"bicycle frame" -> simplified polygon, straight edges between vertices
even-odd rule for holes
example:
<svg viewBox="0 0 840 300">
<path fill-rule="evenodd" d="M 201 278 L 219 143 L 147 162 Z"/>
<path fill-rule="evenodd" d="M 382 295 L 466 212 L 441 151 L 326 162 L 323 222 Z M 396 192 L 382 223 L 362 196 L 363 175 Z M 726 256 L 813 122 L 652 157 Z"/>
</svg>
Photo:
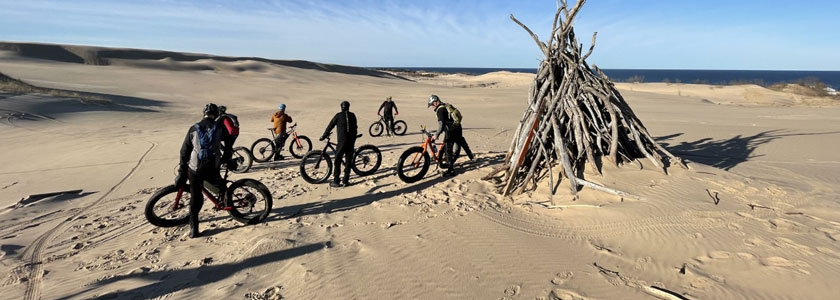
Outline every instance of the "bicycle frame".
<svg viewBox="0 0 840 300">
<path fill-rule="evenodd" d="M 300 140 L 296 131 L 297 124 L 293 124 L 286 133 L 286 134 L 292 136 L 297 146 L 298 147 L 302 147 Z M 268 128 L 269 131 L 271 131 L 272 137 L 272 143 L 276 140 L 277 136 L 274 129 L 272 128 Z M 279 149 L 283 145 L 275 145 L 275 149 Z"/>
<path fill-rule="evenodd" d="M 423 148 L 423 152 L 415 154 L 412 158 L 411 163 L 414 167 L 418 167 L 420 162 L 419 159 L 423 153 L 431 153 L 432 158 L 437 162 L 442 161 L 444 154 L 443 155 L 444 144 L 443 142 L 439 143 L 432 142 L 432 136 L 424 127 L 421 132 L 426 135 L 424 140 L 421 145 L 421 148 Z"/>
<path fill-rule="evenodd" d="M 210 200 L 214 205 L 214 210 L 222 210 L 229 211 L 235 208 L 231 206 L 224 206 L 221 200 L 217 198 L 209 191 L 208 191 L 206 187 L 202 187 L 202 193 L 206 199 Z M 181 199 L 184 192 L 184 187 L 180 187 L 176 195 L 175 200 L 173 204 L 173 210 L 179 209 L 183 206 L 181 203 Z M 227 178 L 228 176 L 228 172 L 226 169 L 223 179 L 226 185 L 228 182 Z"/>
<path fill-rule="evenodd" d="M 331 151 L 336 152 L 335 145 L 337 144 L 330 142 L 330 137 L 327 137 L 325 145 L 321 153 L 321 154 L 315 164 L 316 168 L 320 167 L 320 164 L 322 160 L 327 154 L 326 154 L 328 150 L 333 150 Z"/>
</svg>

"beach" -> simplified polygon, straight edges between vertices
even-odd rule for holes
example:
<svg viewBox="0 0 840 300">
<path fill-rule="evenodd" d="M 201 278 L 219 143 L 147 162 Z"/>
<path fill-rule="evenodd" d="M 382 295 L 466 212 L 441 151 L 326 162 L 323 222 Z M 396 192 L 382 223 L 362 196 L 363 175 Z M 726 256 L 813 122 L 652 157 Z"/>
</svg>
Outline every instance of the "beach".
<svg viewBox="0 0 840 300">
<path fill-rule="evenodd" d="M 0 123 L 4 131 L 0 151 L 0 268 L 5 298 L 80 299 L 238 299 L 680 299 L 673 293 L 689 299 L 832 299 L 840 290 L 834 283 L 840 280 L 840 157 L 840 101 L 747 85 L 723 86 L 675 83 L 617 83 L 617 88 L 659 143 L 687 161 L 689 168 L 670 167 L 664 174 L 643 161 L 616 166 L 603 164 L 603 176 L 587 169 L 585 179 L 640 196 L 634 200 L 584 188 L 574 201 L 564 181 L 553 196 L 545 182 L 535 191 L 512 197 L 501 197 L 494 182 L 481 179 L 502 162 L 524 110 L 534 74 L 498 72 L 475 76 L 459 74 L 408 78 L 367 69 L 303 62 L 197 57 L 154 56 L 148 51 L 114 51 L 131 55 L 105 57 L 100 50 L 80 47 L 36 47 L 41 52 L 0 50 L 0 72 L 37 86 L 99 94 L 111 103 L 91 103 L 44 94 L 0 93 Z M 200 225 L 205 237 L 190 240 L 187 227 L 159 228 L 147 223 L 142 210 L 153 192 L 173 183 L 181 143 L 189 127 L 200 119 L 205 103 L 225 105 L 242 123 L 237 145 L 248 147 L 256 139 L 269 136 L 270 117 L 281 102 L 298 125 L 298 133 L 312 138 L 314 150 L 324 146 L 318 139 L 344 99 L 359 118 L 360 144 L 374 144 L 382 150 L 382 166 L 375 175 L 351 178 L 352 186 L 341 189 L 303 181 L 297 158 L 255 165 L 250 172 L 231 177 L 260 179 L 273 193 L 274 207 L 266 222 L 245 226 L 205 203 Z M 458 160 L 462 170 L 456 177 L 442 177 L 434 166 L 422 181 L 408 184 L 398 180 L 394 169 L 401 152 L 422 142 L 421 125 L 436 128 L 435 114 L 426 104 L 431 93 L 456 106 L 463 113 L 464 136 L 478 157 Z M 378 119 L 376 111 L 386 96 L 392 96 L 409 131 L 402 137 L 369 137 L 368 126 Z M 33 199 L 29 195 L 78 189 L 80 193 Z M 561 206 L 547 207 L 553 197 Z"/>
</svg>

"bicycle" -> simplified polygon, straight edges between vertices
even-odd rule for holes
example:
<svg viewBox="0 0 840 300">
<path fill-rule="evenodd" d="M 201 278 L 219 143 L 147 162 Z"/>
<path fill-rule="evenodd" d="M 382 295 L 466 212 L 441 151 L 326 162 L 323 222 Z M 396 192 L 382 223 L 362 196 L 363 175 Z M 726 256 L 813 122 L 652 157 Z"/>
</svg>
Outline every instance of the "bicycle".
<svg viewBox="0 0 840 300">
<path fill-rule="evenodd" d="M 371 124 L 369 128 L 369 134 L 373 137 L 377 137 L 382 135 L 383 131 L 386 127 L 387 122 L 382 114 L 379 114 L 379 120 Z M 394 120 L 391 130 L 385 132 L 390 136 L 392 131 L 395 135 L 401 136 L 406 134 L 407 127 L 406 123 L 402 120 Z"/>
<path fill-rule="evenodd" d="M 235 173 L 244 173 L 248 171 L 251 167 L 253 163 L 253 157 L 250 150 L 245 147 L 235 147 L 232 154 L 231 161 L 236 163 L 236 168 L 229 171 Z M 222 163 L 222 169 L 227 171 L 226 163 Z"/>
<path fill-rule="evenodd" d="M 280 145 L 275 144 L 276 135 L 274 129 L 275 128 L 268 128 L 272 135 L 272 139 L 266 138 L 262 138 L 255 141 L 252 145 L 250 151 L 255 161 L 262 163 L 268 162 L 274 156 Z M 292 156 L 296 158 L 301 158 L 312 149 L 312 141 L 307 137 L 302 135 L 298 135 L 296 131 L 297 124 L 293 124 L 286 133 L 292 138 L 288 148 Z"/>
<path fill-rule="evenodd" d="M 334 155 L 336 151 L 336 144 L 331 142 L 329 137 L 326 138 L 323 150 L 314 150 L 307 153 L 301 161 L 300 166 L 300 171 L 304 180 L 309 183 L 314 184 L 327 182 L 333 170 L 333 161 L 327 151 L 331 151 Z M 352 169 L 358 176 L 366 176 L 374 174 L 380 168 L 382 158 L 381 152 L 376 146 L 369 144 L 365 144 L 355 149 L 354 153 Z M 362 136 L 360 133 L 357 138 Z"/>
<path fill-rule="evenodd" d="M 240 179 L 232 182 L 228 180 L 229 173 L 226 171 L 223 177 L 227 189 L 224 195 L 220 195 L 219 188 L 206 182 L 202 190 L 204 197 L 208 199 L 214 204 L 213 209 L 228 211 L 232 218 L 244 224 L 256 224 L 265 220 L 272 209 L 272 196 L 267 187 L 259 181 L 252 179 Z M 145 207 L 145 217 L 151 224 L 161 227 L 173 227 L 188 224 L 189 220 L 190 183 L 180 187 L 169 185 L 155 192 L 150 198 Z"/>
<path fill-rule="evenodd" d="M 443 169 L 448 168 L 448 163 L 445 161 L 444 156 L 446 149 L 444 142 L 436 143 L 432 140 L 432 134 L 426 130 L 426 126 L 421 126 L 421 133 L 425 135 L 424 139 L 421 146 L 415 146 L 408 149 L 402 153 L 398 161 L 397 168 L 398 177 L 403 181 L 407 183 L 412 183 L 420 180 L 424 177 L 428 170 L 430 165 L 430 153 L 438 168 Z M 457 160 L 459 154 L 453 154 Z"/>
</svg>

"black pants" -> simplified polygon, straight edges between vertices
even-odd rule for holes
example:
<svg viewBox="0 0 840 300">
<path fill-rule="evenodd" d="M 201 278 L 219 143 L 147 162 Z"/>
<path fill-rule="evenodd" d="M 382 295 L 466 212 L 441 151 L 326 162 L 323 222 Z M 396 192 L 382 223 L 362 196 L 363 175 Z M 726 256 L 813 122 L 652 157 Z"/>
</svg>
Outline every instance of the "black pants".
<svg viewBox="0 0 840 300">
<path fill-rule="evenodd" d="M 275 136 L 275 140 L 274 141 L 276 149 L 275 148 L 274 159 L 277 160 L 281 156 L 281 152 L 287 139 L 289 136 L 289 134 L 285 133 Z"/>
<path fill-rule="evenodd" d="M 462 128 L 459 124 L 459 126 L 454 126 L 449 130 L 446 131 L 446 135 L 444 139 L 446 150 L 446 156 L 447 162 L 451 170 L 454 166 L 455 162 L 460 155 L 461 148 L 464 150 L 468 157 L 472 158 L 473 154 L 470 149 L 468 144 L 463 136 Z"/>
<path fill-rule="evenodd" d="M 386 131 L 389 135 L 393 133 L 393 130 L 394 118 L 392 114 L 387 114 L 385 115 L 384 116 L 384 120 Z"/>
<path fill-rule="evenodd" d="M 201 170 L 197 172 L 190 170 L 188 177 L 190 185 L 190 215 L 189 220 L 191 229 L 197 231 L 198 231 L 199 216 L 198 216 L 204 202 L 204 197 L 202 192 L 205 182 L 209 183 L 218 188 L 224 194 L 225 182 L 221 177 L 218 170 L 211 170 Z"/>
<path fill-rule="evenodd" d="M 355 139 L 351 140 L 345 141 L 340 141 L 336 146 L 336 155 L 334 161 L 334 183 L 341 183 L 340 173 L 341 165 L 343 160 L 345 165 L 344 168 L 344 175 L 343 182 L 348 184 L 351 169 L 353 164 L 353 160 L 355 143 Z"/>
</svg>

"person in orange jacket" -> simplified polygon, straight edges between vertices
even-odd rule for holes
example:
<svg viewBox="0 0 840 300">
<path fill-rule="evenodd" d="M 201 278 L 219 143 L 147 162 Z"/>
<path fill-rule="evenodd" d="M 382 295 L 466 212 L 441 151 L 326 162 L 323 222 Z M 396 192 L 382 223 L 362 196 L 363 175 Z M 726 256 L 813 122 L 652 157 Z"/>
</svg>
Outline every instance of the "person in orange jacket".
<svg viewBox="0 0 840 300">
<path fill-rule="evenodd" d="M 273 114 L 271 118 L 271 122 L 273 123 L 275 135 L 275 144 L 277 148 L 274 155 L 274 160 L 281 160 L 285 158 L 280 154 L 283 148 L 284 143 L 288 137 L 286 130 L 287 128 L 286 123 L 292 123 L 293 121 L 291 116 L 285 113 L 286 105 L 284 104 L 280 104 L 277 111 Z"/>
</svg>

